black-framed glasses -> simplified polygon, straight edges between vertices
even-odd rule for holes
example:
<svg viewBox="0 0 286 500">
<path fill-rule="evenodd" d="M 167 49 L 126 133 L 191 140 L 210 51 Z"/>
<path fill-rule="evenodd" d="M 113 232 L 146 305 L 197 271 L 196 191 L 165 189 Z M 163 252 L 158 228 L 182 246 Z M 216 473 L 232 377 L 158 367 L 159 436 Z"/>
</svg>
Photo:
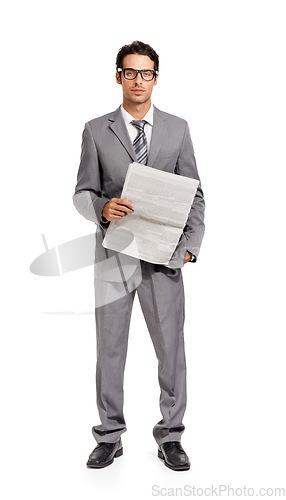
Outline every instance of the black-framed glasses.
<svg viewBox="0 0 286 500">
<path fill-rule="evenodd" d="M 155 76 L 159 73 L 158 71 L 146 69 L 140 70 L 135 69 L 131 68 L 118 68 L 118 73 L 122 72 L 124 76 L 124 78 L 128 80 L 132 80 L 136 78 L 139 72 L 143 80 L 148 81 L 149 81 L 153 80 Z"/>
</svg>

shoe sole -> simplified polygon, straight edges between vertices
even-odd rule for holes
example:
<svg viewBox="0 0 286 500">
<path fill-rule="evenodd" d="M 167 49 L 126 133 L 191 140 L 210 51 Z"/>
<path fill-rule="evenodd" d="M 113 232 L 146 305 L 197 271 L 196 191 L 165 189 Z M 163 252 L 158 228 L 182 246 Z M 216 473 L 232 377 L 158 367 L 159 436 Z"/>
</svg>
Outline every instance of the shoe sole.
<svg viewBox="0 0 286 500">
<path fill-rule="evenodd" d="M 171 470 L 178 471 L 185 471 L 190 469 L 190 465 L 186 465 L 175 467 L 172 466 L 167 463 L 163 454 L 161 450 L 158 450 L 158 457 L 162 460 L 164 461 L 165 466 L 171 469 Z"/>
<path fill-rule="evenodd" d="M 112 464 L 114 460 L 114 458 L 117 458 L 123 455 L 123 447 L 116 451 L 116 452 L 112 460 L 107 463 L 103 465 L 101 465 L 89 463 L 86 464 L 88 468 L 104 468 Z"/>
</svg>

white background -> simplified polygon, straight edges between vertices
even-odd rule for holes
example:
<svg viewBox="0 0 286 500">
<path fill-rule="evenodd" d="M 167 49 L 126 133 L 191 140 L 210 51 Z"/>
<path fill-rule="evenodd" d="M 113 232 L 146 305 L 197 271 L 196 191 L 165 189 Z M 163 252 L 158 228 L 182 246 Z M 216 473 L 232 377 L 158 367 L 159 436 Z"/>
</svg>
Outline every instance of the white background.
<svg viewBox="0 0 286 500">
<path fill-rule="evenodd" d="M 1 16 L 2 77 L 1 106 L 3 152 L 1 166 L 2 264 L 1 395 L 1 481 L 5 499 L 39 499 L 152 498 L 152 485 L 173 489 L 191 485 L 202 488 L 220 484 L 252 488 L 285 486 L 285 229 L 285 21 L 283 1 L 132 1 L 33 1 L 5 3 Z M 156 458 L 157 448 L 151 428 L 160 418 L 158 402 L 157 362 L 137 299 L 134 306 L 125 379 L 125 409 L 128 431 L 123 437 L 124 455 L 111 466 L 99 471 L 86 469 L 86 459 L 96 444 L 91 434 L 91 426 L 98 423 L 94 382 L 96 349 L 93 309 L 93 267 L 57 277 L 38 277 L 29 272 L 30 263 L 45 250 L 40 234 L 45 234 L 49 248 L 93 231 L 93 225 L 78 214 L 72 203 L 81 146 L 81 134 L 85 122 L 115 109 L 121 102 L 121 88 L 115 82 L 115 58 L 120 47 L 137 39 L 151 44 L 160 55 L 160 77 L 152 99 L 158 108 L 188 119 L 206 200 L 206 232 L 198 262 L 183 269 L 186 295 L 186 319 L 185 332 L 188 367 L 188 407 L 184 421 L 186 428 L 182 442 L 192 461 L 191 471 L 182 473 L 171 472 Z"/>
</svg>

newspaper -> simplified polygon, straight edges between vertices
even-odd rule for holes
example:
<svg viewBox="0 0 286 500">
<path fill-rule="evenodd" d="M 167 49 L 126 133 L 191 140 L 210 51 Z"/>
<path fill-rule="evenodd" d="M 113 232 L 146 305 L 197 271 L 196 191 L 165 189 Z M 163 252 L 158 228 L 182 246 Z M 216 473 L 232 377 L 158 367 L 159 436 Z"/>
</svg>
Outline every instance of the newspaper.
<svg viewBox="0 0 286 500">
<path fill-rule="evenodd" d="M 163 171 L 135 162 L 129 165 L 122 192 L 120 197 L 132 201 L 134 211 L 121 219 L 111 221 L 103 241 L 103 247 L 152 263 L 167 265 L 177 245 L 187 220 L 196 191 L 199 184 L 198 180 Z"/>
</svg>

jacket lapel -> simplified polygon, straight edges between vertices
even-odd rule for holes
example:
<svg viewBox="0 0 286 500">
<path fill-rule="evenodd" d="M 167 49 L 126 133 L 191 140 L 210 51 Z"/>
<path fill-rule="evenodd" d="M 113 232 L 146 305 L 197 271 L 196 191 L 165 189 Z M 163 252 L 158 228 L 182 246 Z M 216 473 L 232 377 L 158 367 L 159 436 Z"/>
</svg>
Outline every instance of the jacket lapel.
<svg viewBox="0 0 286 500">
<path fill-rule="evenodd" d="M 109 119 L 110 123 L 110 127 L 113 132 L 118 138 L 132 159 L 133 161 L 137 161 L 134 149 L 129 136 L 121 111 L 119 106 L 115 112 L 110 115 Z"/>
<path fill-rule="evenodd" d="M 148 161 L 147 165 L 151 167 L 154 165 L 157 156 L 161 146 L 167 130 L 167 128 L 164 117 L 163 118 L 163 113 L 154 106 L 154 113 L 153 126 L 152 135 L 149 153 Z"/>
<path fill-rule="evenodd" d="M 157 156 L 165 136 L 167 129 L 163 113 L 154 106 L 154 115 L 152 135 L 149 153 L 148 161 L 147 165 L 151 167 L 154 165 Z M 131 141 L 119 106 L 108 118 L 110 122 L 110 127 L 113 132 L 117 137 L 132 159 L 133 161 L 137 161 L 134 149 Z"/>
</svg>

